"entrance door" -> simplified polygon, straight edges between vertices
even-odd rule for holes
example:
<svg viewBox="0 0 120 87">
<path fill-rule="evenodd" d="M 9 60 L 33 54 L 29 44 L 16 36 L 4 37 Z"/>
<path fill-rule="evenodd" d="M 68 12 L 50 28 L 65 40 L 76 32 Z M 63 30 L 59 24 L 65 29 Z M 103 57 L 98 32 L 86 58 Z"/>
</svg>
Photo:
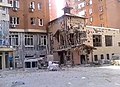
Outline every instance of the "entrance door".
<svg viewBox="0 0 120 87">
<path fill-rule="evenodd" d="M 61 52 L 59 53 L 60 59 L 60 64 L 64 64 L 64 59 L 63 52 Z"/>
<path fill-rule="evenodd" d="M 85 64 L 85 55 L 81 55 L 80 58 L 81 58 L 80 62 L 81 60 L 81 64 Z"/>
<path fill-rule="evenodd" d="M 2 56 L 0 56 L 0 69 L 2 69 Z"/>
</svg>

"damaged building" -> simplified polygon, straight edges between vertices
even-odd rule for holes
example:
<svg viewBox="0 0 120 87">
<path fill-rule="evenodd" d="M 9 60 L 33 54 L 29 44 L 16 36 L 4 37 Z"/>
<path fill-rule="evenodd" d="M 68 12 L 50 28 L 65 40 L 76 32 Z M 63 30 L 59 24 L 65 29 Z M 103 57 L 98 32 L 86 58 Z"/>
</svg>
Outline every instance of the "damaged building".
<svg viewBox="0 0 120 87">
<path fill-rule="evenodd" d="M 64 65 L 68 64 L 73 65 L 80 64 L 84 64 L 90 62 L 91 60 L 92 62 L 91 57 L 94 47 L 93 47 L 89 45 L 84 44 L 84 43 L 87 39 L 87 34 L 85 28 L 85 24 L 86 18 L 84 18 L 70 14 L 70 9 L 71 11 L 72 7 L 69 7 L 67 3 L 66 5 L 67 6 L 63 8 L 64 12 L 64 15 L 50 22 L 49 23 L 49 32 L 50 46 L 49 51 L 52 55 L 53 53 L 54 59 L 55 61 L 59 61 L 61 63 L 59 64 L 64 64 Z"/>
</svg>

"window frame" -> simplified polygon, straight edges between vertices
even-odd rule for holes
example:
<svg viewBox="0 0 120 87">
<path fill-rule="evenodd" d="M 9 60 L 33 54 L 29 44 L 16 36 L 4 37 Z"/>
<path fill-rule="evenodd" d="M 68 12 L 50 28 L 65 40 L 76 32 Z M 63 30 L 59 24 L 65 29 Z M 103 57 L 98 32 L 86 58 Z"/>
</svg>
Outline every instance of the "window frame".
<svg viewBox="0 0 120 87">
<path fill-rule="evenodd" d="M 43 24 L 44 20 L 42 19 L 38 19 L 38 24 L 39 26 L 43 26 L 44 22 Z"/>
<path fill-rule="evenodd" d="M 9 37 L 9 44 L 12 46 L 16 46 L 20 45 L 19 40 L 19 35 L 17 34 L 10 34 Z M 17 37 L 16 38 L 16 36 L 17 36 Z"/>
<path fill-rule="evenodd" d="M 18 17 L 10 17 L 10 24 L 13 25 L 19 25 L 20 23 L 20 18 Z"/>
<path fill-rule="evenodd" d="M 41 35 L 39 36 L 38 45 L 41 46 L 47 46 L 47 35 Z M 46 44 L 45 45 L 45 43 L 46 43 Z"/>
<path fill-rule="evenodd" d="M 93 46 L 96 47 L 102 47 L 102 35 L 93 35 Z M 98 37 L 98 42 L 97 40 Z"/>
<path fill-rule="evenodd" d="M 112 40 L 112 35 L 105 35 L 105 45 L 107 48 L 108 46 L 113 46 L 113 42 L 112 42 L 113 40 Z M 111 40 L 111 41 L 110 40 Z M 110 41 L 110 42 L 109 41 Z"/>
<path fill-rule="evenodd" d="M 31 17 L 30 20 L 30 24 L 32 25 L 36 25 L 36 18 L 35 17 Z"/>
<path fill-rule="evenodd" d="M 34 35 L 32 34 L 25 34 L 24 37 L 24 43 L 25 47 L 33 47 L 34 45 Z"/>
<path fill-rule="evenodd" d="M 40 11 L 42 8 L 42 3 L 40 1 L 38 4 L 38 10 Z"/>
<path fill-rule="evenodd" d="M 30 3 L 30 7 L 31 9 L 35 9 L 35 1 L 31 1 Z"/>
</svg>

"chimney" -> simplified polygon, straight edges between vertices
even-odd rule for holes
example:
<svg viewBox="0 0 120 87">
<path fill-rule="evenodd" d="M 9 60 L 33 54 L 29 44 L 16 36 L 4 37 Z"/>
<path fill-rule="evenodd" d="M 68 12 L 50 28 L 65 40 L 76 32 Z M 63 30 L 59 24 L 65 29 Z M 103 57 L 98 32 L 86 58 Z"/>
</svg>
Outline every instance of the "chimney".
<svg viewBox="0 0 120 87">
<path fill-rule="evenodd" d="M 64 8 L 63 7 L 64 14 L 68 13 L 66 14 L 71 14 L 70 10 L 71 12 L 71 8 L 72 10 L 73 8 L 69 6 L 67 2 L 66 3 L 66 4 Z"/>
</svg>

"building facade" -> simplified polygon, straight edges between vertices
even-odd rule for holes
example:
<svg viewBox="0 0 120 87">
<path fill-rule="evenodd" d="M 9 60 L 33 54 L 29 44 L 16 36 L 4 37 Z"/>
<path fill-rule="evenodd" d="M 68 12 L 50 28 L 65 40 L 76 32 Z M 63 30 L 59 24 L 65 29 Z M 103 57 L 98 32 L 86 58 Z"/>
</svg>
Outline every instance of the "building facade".
<svg viewBox="0 0 120 87">
<path fill-rule="evenodd" d="M 16 63 L 16 67 L 23 67 L 25 66 L 24 61 L 28 59 L 34 59 L 42 57 L 45 57 L 47 53 L 47 25 L 49 21 L 49 1 L 47 0 L 13 0 L 9 0 L 9 4 L 10 3 L 12 7 L 13 8 L 9 9 L 10 17 L 10 25 L 9 23 L 10 29 L 9 42 L 11 46 L 16 49 L 15 58 Z M 30 65 L 28 62 L 26 65 L 26 66 L 31 67 L 35 67 L 36 65 L 34 62 L 33 65 Z"/>
<path fill-rule="evenodd" d="M 120 7 L 120 1 L 118 0 L 75 0 L 74 3 L 73 8 L 74 6 L 74 10 L 75 10 L 73 14 L 74 14 L 84 17 L 88 18 L 87 23 L 87 25 L 93 26 L 106 27 L 116 28 L 120 28 L 120 26 L 118 22 L 120 21 L 119 15 L 120 15 L 119 11 L 118 10 Z M 115 13 L 117 14 L 114 14 Z"/>
<path fill-rule="evenodd" d="M 93 50 L 93 54 L 91 55 L 93 55 L 90 59 L 94 61 L 94 62 L 103 61 L 103 63 L 105 63 L 109 62 L 112 58 L 113 55 L 120 55 L 120 38 L 119 40 L 120 36 L 120 31 L 119 29 L 111 28 L 99 27 L 91 26 L 87 26 L 85 27 L 87 34 L 87 41 L 84 43 L 86 44 L 94 46 L 96 49 L 97 50 Z"/>
<path fill-rule="evenodd" d="M 120 17 L 119 7 L 120 9 L 120 1 L 118 0 L 63 0 L 65 1 L 61 3 L 65 5 L 66 1 L 72 8 L 73 6 L 73 11 L 72 9 L 71 13 L 76 15 L 79 16 L 89 18 L 86 20 L 86 24 L 90 26 L 108 27 L 115 28 L 120 28 L 119 22 L 120 20 L 119 15 Z M 53 7 L 55 4 L 56 3 L 52 3 Z M 54 11 L 55 10 L 51 11 L 54 12 Z M 62 6 L 61 9 L 63 8 Z"/>
<path fill-rule="evenodd" d="M 62 64 L 80 64 L 93 63 L 91 62 L 103 64 L 104 63 L 110 63 L 111 60 L 114 55 L 120 55 L 120 35 L 120 31 L 119 29 L 111 28 L 100 27 L 90 26 L 84 26 L 84 28 L 79 28 L 79 29 L 75 26 L 77 26 L 77 20 L 78 22 L 79 18 L 75 18 L 69 15 L 70 16 L 64 16 L 66 15 L 62 16 L 62 17 L 51 22 L 50 23 L 49 27 L 50 29 L 51 44 L 50 48 L 52 52 L 50 53 L 54 55 L 54 60 L 59 61 L 61 65 Z M 66 29 L 65 26 L 61 25 L 64 19 L 68 20 L 67 21 L 66 24 L 65 24 L 67 27 Z M 69 22 L 71 24 L 72 28 L 70 27 L 68 27 L 69 26 Z M 76 33 L 80 33 L 80 35 L 79 36 L 75 36 L 78 34 Z M 80 31 L 75 32 L 76 30 L 77 29 Z M 74 25 L 75 23 L 76 25 Z M 72 21 L 69 21 L 70 20 Z M 85 33 L 82 33 L 83 32 Z"/>
<path fill-rule="evenodd" d="M 0 0 L 0 69 L 4 70 L 5 69 L 12 67 L 13 68 L 15 63 L 14 62 L 14 52 L 15 50 L 11 48 L 10 49 L 9 42 L 9 14 L 8 10 L 11 6 L 8 2 L 8 0 Z"/>
<path fill-rule="evenodd" d="M 70 14 L 71 7 L 68 6 L 68 5 L 64 8 L 64 15 L 50 22 L 49 23 L 49 29 L 50 45 L 50 51 L 53 51 L 49 53 L 51 53 L 54 55 L 54 59 L 60 62 L 60 64 L 65 64 L 69 63 L 74 64 L 82 64 L 94 62 L 97 63 L 110 63 L 110 61 L 114 55 L 120 55 L 120 47 L 119 49 L 120 43 L 120 39 L 119 41 L 120 35 L 120 29 L 102 27 L 88 26 L 86 26 L 86 23 L 85 18 L 73 15 Z"/>
<path fill-rule="evenodd" d="M 83 54 L 84 54 L 85 57 L 87 55 L 83 53 L 80 51 L 84 51 L 80 49 L 84 48 L 83 47 L 83 42 L 85 42 L 86 38 L 86 34 L 84 30 L 84 27 L 85 19 L 77 16 L 67 15 L 63 15 L 63 16 L 50 22 L 49 25 L 50 40 L 51 44 L 50 42 L 50 50 L 52 55 L 53 53 L 54 59 L 55 61 L 59 61 L 61 65 L 62 64 L 65 64 L 63 65 L 70 64 L 80 64 L 84 62 L 82 61 L 80 56 Z"/>
<path fill-rule="evenodd" d="M 64 64 L 64 65 L 68 64 L 72 65 L 88 63 L 89 61 L 88 56 L 92 56 L 91 55 L 93 51 L 91 51 L 95 48 L 89 45 L 84 44 L 87 38 L 87 36 L 85 35 L 87 35 L 84 26 L 85 28 L 85 18 L 73 15 L 70 14 L 70 10 L 73 9 L 67 5 L 67 6 L 63 8 L 64 12 L 64 15 L 50 22 L 49 23 L 49 31 L 50 43 L 49 50 L 50 48 L 50 53 L 53 54 L 54 58 L 54 60 L 58 61 L 61 63 L 59 64 Z"/>
<path fill-rule="evenodd" d="M 56 5 L 57 1 L 56 3 L 57 0 L 49 0 L 49 8 L 50 16 L 50 20 L 55 20 L 53 19 L 57 18 L 57 5 L 56 7 L 57 3 Z"/>
</svg>

